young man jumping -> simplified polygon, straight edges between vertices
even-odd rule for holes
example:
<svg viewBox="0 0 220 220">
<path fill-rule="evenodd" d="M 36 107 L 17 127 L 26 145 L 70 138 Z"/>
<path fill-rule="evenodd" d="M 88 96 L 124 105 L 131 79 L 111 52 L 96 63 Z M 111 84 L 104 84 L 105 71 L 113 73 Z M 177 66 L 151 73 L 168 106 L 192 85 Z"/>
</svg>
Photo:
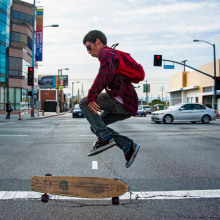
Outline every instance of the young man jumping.
<svg viewBox="0 0 220 220">
<path fill-rule="evenodd" d="M 80 107 L 84 115 L 90 124 L 92 132 L 99 138 L 94 145 L 92 150 L 88 154 L 89 157 L 100 153 L 116 145 L 123 150 L 125 156 L 127 168 L 131 166 L 139 150 L 140 145 L 129 138 L 120 134 L 106 125 L 129 118 L 133 115 L 136 115 L 138 106 L 138 97 L 131 82 L 123 75 L 116 73 L 116 70 L 119 64 L 119 57 L 115 51 L 107 46 L 107 39 L 104 33 L 96 30 L 92 30 L 84 37 L 83 42 L 89 54 L 94 57 L 99 59 L 100 63 L 99 71 L 88 93 L 87 97 L 82 99 L 80 103 Z M 105 89 L 105 93 L 101 92 Z M 98 113 L 102 110 L 101 114 Z"/>
</svg>

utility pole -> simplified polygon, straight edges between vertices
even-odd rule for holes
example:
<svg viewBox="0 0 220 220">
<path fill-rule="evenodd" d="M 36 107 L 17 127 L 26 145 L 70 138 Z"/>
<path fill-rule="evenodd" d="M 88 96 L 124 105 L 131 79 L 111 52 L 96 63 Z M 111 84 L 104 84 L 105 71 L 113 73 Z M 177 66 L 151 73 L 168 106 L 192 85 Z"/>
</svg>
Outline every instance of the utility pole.
<svg viewBox="0 0 220 220">
<path fill-rule="evenodd" d="M 165 87 L 163 86 L 159 87 L 161 88 L 162 94 L 162 103 L 163 101 L 163 93 L 165 89 Z"/>
<path fill-rule="evenodd" d="M 146 105 L 148 102 L 148 93 L 147 80 L 146 82 L 146 89 L 145 87 L 146 95 Z"/>
</svg>

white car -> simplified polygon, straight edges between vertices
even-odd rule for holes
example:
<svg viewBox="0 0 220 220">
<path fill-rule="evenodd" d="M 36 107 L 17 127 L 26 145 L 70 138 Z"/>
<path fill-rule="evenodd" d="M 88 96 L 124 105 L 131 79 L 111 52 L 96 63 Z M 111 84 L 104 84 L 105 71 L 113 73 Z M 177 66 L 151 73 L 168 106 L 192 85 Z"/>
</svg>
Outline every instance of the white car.
<svg viewBox="0 0 220 220">
<path fill-rule="evenodd" d="M 174 121 L 183 121 L 181 122 L 189 121 L 193 123 L 200 122 L 200 121 L 205 124 L 208 124 L 211 120 L 215 120 L 216 118 L 216 113 L 214 109 L 206 107 L 206 106 L 200 104 L 194 103 L 182 103 L 174 106 L 170 106 L 167 110 L 162 110 L 153 112 L 151 115 L 151 120 L 157 123 L 163 122 L 167 124 L 169 124 L 173 122 Z"/>
</svg>

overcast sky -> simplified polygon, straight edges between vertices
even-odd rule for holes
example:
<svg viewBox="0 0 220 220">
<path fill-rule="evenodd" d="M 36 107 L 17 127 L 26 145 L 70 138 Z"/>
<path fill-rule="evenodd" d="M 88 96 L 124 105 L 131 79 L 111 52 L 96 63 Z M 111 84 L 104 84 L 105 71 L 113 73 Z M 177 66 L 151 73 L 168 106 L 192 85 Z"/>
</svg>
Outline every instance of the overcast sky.
<svg viewBox="0 0 220 220">
<path fill-rule="evenodd" d="M 44 26 L 52 24 L 60 24 L 59 28 L 44 28 L 44 37 L 43 60 L 39 69 L 39 74 L 57 75 L 58 69 L 65 68 L 69 68 L 69 71 L 63 71 L 63 74 L 69 74 L 69 86 L 72 87 L 72 81 L 81 81 L 74 86 L 74 92 L 83 85 L 85 94 L 87 94 L 88 89 L 96 75 L 98 71 L 99 65 L 98 59 L 91 57 L 87 52 L 82 42 L 82 40 L 86 33 L 95 29 L 103 31 L 106 35 L 108 39 L 108 47 L 113 44 L 119 42 L 119 49 L 130 53 L 138 62 L 142 64 L 146 72 L 145 80 L 151 83 L 151 92 L 150 96 L 157 96 L 161 94 L 160 87 L 164 86 L 166 91 L 169 91 L 169 76 L 183 70 L 183 66 L 175 65 L 175 70 L 165 70 L 161 67 L 153 67 L 153 54 L 162 54 L 164 59 L 168 59 L 178 61 L 188 60 L 186 64 L 197 68 L 201 65 L 213 61 L 213 47 L 203 42 L 194 43 L 193 39 L 205 40 L 217 46 L 218 38 L 220 35 L 220 0 L 159 0 L 155 1 L 149 0 L 62 0 L 36 0 L 36 6 L 44 6 Z M 146 96 L 142 92 L 142 88 L 137 89 L 139 96 Z M 33 0 L 25 0 L 26 2 L 33 3 Z M 139 84 L 142 86 L 143 82 Z"/>
</svg>

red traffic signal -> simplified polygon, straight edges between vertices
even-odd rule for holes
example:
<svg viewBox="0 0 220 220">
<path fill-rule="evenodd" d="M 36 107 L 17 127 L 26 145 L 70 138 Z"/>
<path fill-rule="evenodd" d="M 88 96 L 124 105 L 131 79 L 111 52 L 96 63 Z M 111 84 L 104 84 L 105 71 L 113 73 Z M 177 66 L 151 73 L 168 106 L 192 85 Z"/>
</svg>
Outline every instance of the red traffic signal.
<svg viewBox="0 0 220 220">
<path fill-rule="evenodd" d="M 154 66 L 162 66 L 162 55 L 154 55 Z"/>
<path fill-rule="evenodd" d="M 28 72 L 33 72 L 33 67 L 28 67 Z"/>
<path fill-rule="evenodd" d="M 32 67 L 28 67 L 28 86 L 33 86 L 34 70 L 34 68 Z"/>
<path fill-rule="evenodd" d="M 220 90 L 220 77 L 217 77 L 216 80 L 216 90 Z"/>
</svg>

